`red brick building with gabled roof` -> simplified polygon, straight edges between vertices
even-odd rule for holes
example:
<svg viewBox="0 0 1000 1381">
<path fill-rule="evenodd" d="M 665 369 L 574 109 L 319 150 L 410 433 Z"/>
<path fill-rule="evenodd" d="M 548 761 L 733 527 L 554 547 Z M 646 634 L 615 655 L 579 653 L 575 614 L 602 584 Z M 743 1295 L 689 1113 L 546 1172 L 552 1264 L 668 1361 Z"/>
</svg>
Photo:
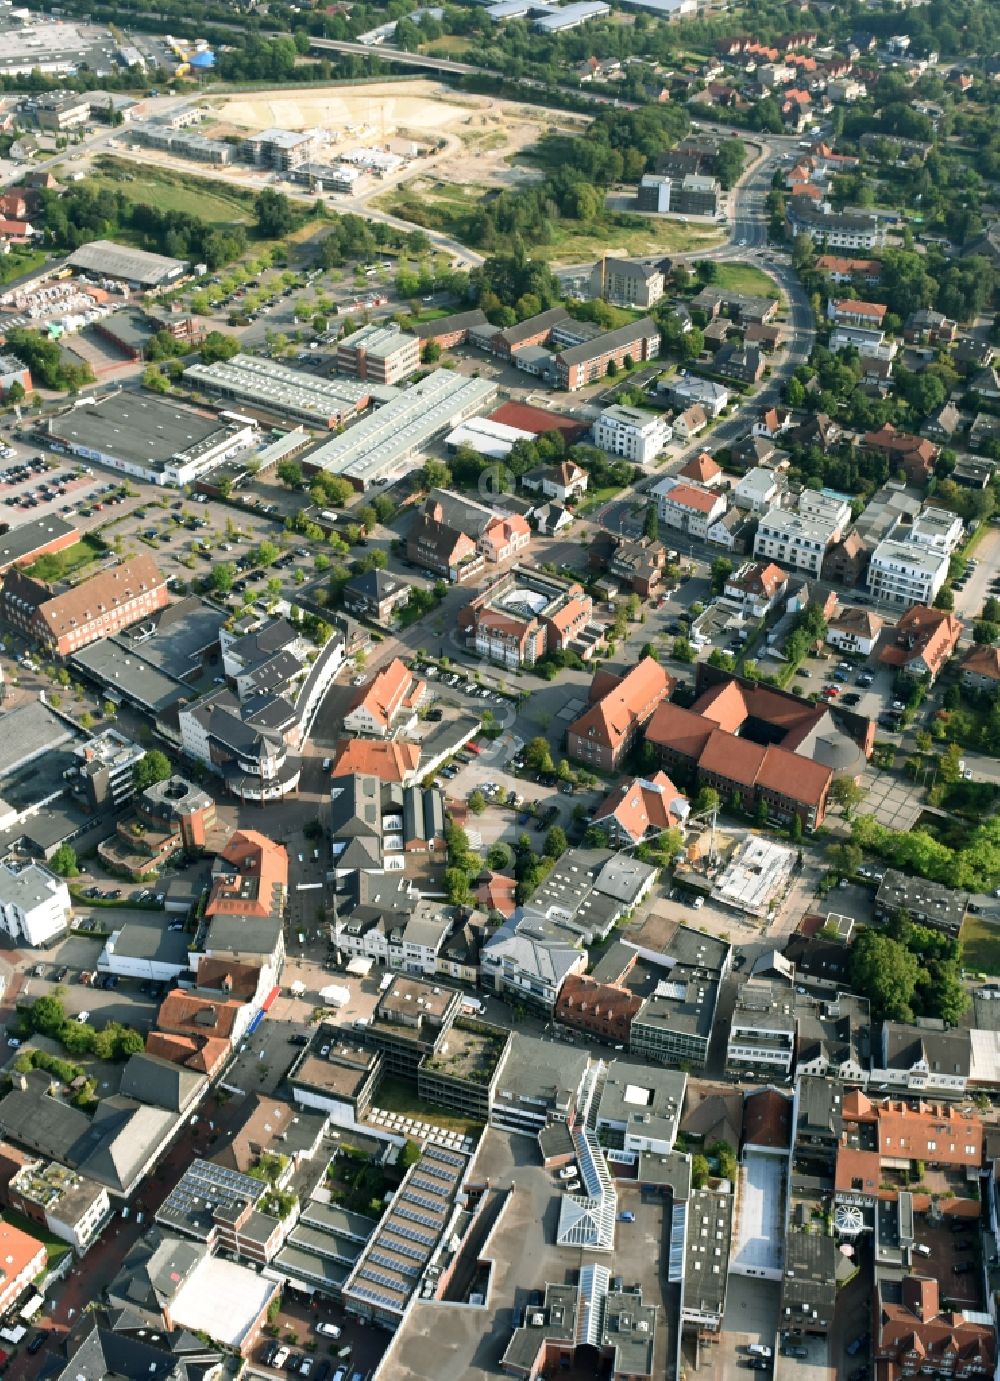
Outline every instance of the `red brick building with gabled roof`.
<svg viewBox="0 0 1000 1381">
<path fill-rule="evenodd" d="M 876 1284 L 874 1349 L 880 1381 L 896 1381 L 902 1377 L 915 1375 L 964 1379 L 968 1381 L 986 1381 L 994 1375 L 997 1358 L 996 1334 L 992 1325 L 967 1318 L 959 1309 L 942 1309 L 940 1283 L 936 1278 L 911 1274 L 901 1277 L 880 1273 Z"/>
<path fill-rule="evenodd" d="M 963 631 L 963 624 L 954 614 L 922 605 L 912 605 L 901 617 L 895 627 L 889 630 L 886 640 L 878 652 L 878 660 L 883 664 L 904 671 L 917 678 L 927 676 L 935 680 L 955 651 Z"/>
<path fill-rule="evenodd" d="M 886 423 L 879 430 L 865 433 L 863 443 L 866 448 L 885 457 L 890 466 L 901 468 L 910 482 L 916 485 L 924 484 L 932 472 L 939 455 L 939 448 L 930 441 L 908 433 L 897 431 L 892 424 Z"/>
<path fill-rule="evenodd" d="M 726 676 L 714 681 L 712 669 L 699 670 L 699 685 L 705 688 L 690 710 L 665 702 L 656 709 L 646 729 L 646 741 L 656 748 L 665 767 L 676 770 L 686 769 L 700 785 L 709 785 L 747 810 L 765 805 L 769 813 L 786 820 L 797 814 L 805 828 L 812 829 L 821 824 L 833 775 L 832 768 L 816 757 L 818 749 L 842 765 L 860 767 L 873 750 L 874 726 L 862 717 L 846 715 L 836 720 L 830 705 L 810 703 L 788 694 Z"/>
<path fill-rule="evenodd" d="M 689 810 L 687 799 L 662 770 L 647 778 L 629 779 L 619 784 L 597 808 L 592 818 L 592 823 L 603 828 L 609 835 L 613 844 L 637 844 L 647 837 L 682 824 Z"/>
<path fill-rule="evenodd" d="M 611 772 L 630 749 L 656 709 L 672 692 L 676 680 L 652 657 L 645 657 L 623 677 L 612 680 L 609 673 L 601 672 L 593 680 L 590 694 L 591 706 L 569 726 L 567 737 L 567 754 L 569 758 Z"/>
</svg>

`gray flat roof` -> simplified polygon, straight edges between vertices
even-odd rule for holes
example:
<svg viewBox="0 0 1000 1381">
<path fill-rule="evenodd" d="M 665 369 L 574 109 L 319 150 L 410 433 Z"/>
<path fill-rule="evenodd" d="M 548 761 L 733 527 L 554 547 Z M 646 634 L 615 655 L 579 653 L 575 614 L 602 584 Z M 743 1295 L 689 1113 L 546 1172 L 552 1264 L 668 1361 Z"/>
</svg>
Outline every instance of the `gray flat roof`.
<svg viewBox="0 0 1000 1381">
<path fill-rule="evenodd" d="M 171 918 L 164 912 L 146 913 L 129 911 L 127 919 L 121 922 L 121 913 L 116 911 L 114 917 L 117 928 L 108 942 L 109 947 L 113 946 L 113 954 L 120 958 L 133 958 L 177 965 L 180 970 L 188 966 L 186 936 L 181 932 L 171 932 L 168 928 Z"/>
<path fill-rule="evenodd" d="M 78 405 L 48 422 L 49 434 L 67 445 L 146 466 L 162 465 L 175 457 L 206 449 L 221 442 L 233 426 L 217 417 L 154 395 L 122 390 L 91 403 Z"/>
<path fill-rule="evenodd" d="M 0 737 L 0 781 L 34 758 L 72 740 L 76 737 L 64 721 L 38 700 L 32 700 L 17 708 L 3 713 L 3 733 Z"/>
<path fill-rule="evenodd" d="M 47 517 L 37 518 L 0 535 L 0 570 L 29 556 L 43 546 L 69 535 L 78 535 L 74 526 L 60 517 L 54 515 Z"/>
<path fill-rule="evenodd" d="M 104 639 L 73 654 L 71 660 L 82 671 L 110 690 L 116 691 L 154 713 L 160 713 L 169 706 L 184 698 L 187 692 L 171 677 L 158 670 L 136 654 L 130 653 L 116 640 Z"/>
</svg>

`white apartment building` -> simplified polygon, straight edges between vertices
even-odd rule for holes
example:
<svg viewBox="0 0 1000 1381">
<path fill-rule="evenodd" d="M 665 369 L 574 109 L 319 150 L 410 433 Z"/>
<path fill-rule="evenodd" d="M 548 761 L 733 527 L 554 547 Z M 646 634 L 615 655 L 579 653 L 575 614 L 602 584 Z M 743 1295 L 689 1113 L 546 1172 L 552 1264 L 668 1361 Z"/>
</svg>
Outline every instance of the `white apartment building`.
<svg viewBox="0 0 1000 1381">
<path fill-rule="evenodd" d="M 773 508 L 761 518 L 754 544 L 754 555 L 759 558 L 775 561 L 786 568 L 796 568 L 818 578 L 826 550 L 838 538 L 839 526 L 834 520 Z"/>
<path fill-rule="evenodd" d="M 40 1209 L 49 1232 L 72 1246 L 78 1257 L 82 1257 L 100 1234 L 111 1214 L 110 1200 L 107 1188 L 55 1162 L 32 1159 L 24 1164 L 12 1178 L 8 1187 L 8 1194 L 12 1207 L 31 1218 Z"/>
<path fill-rule="evenodd" d="M 611 454 L 622 457 L 635 464 L 646 465 L 656 459 L 673 437 L 672 429 L 662 415 L 624 405 L 614 405 L 604 410 L 593 425 L 595 445 Z"/>
<path fill-rule="evenodd" d="M 908 539 L 909 543 L 936 553 L 953 554 L 963 539 L 964 525 L 961 518 L 946 510 L 931 506 L 922 510 L 909 529 Z M 903 532 L 897 529 L 897 535 L 902 536 Z"/>
<path fill-rule="evenodd" d="M 851 507 L 847 501 L 838 497 L 809 490 L 803 490 L 798 499 L 797 509 L 800 515 L 819 521 L 827 521 L 835 525 L 835 532 L 833 540 L 839 540 L 851 520 Z"/>
<path fill-rule="evenodd" d="M 875 549 L 871 558 L 867 580 L 869 590 L 875 598 L 905 608 L 918 604 L 930 606 L 947 578 L 950 557 L 944 552 L 936 552 L 914 544 L 885 538 Z"/>
<path fill-rule="evenodd" d="M 14 940 L 35 947 L 47 944 L 66 933 L 71 916 L 71 900 L 67 884 L 44 866 L 32 863 L 19 870 L 0 863 L 0 927 Z"/>
</svg>

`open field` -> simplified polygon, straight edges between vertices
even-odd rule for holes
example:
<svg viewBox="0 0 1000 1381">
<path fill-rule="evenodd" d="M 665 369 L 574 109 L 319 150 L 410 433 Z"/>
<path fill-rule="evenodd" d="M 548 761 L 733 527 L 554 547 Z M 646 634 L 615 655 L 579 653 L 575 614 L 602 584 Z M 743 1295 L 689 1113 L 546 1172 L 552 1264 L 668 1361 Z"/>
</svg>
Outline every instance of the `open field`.
<svg viewBox="0 0 1000 1381">
<path fill-rule="evenodd" d="M 727 291 L 776 298 L 780 295 L 773 280 L 764 272 L 749 264 L 723 262 L 717 265 L 715 278 L 710 286 Z"/>
<path fill-rule="evenodd" d="M 227 100 L 210 102 L 213 118 L 244 129 L 260 130 L 275 126 L 291 130 L 322 128 L 332 132 L 347 131 L 357 139 L 372 138 L 383 139 L 406 129 L 432 138 L 453 125 L 464 123 L 482 103 L 481 97 L 463 97 L 432 81 L 420 79 L 407 83 L 366 84 L 357 86 L 265 91 L 243 93 Z"/>
<path fill-rule="evenodd" d="M 227 191 L 224 181 L 206 179 L 193 175 L 123 159 L 101 158 L 87 181 L 92 185 L 122 194 L 131 202 L 149 205 L 157 209 L 186 213 L 217 224 L 225 225 L 253 220 L 252 192 Z"/>
<path fill-rule="evenodd" d="M 983 972 L 990 976 L 1000 976 L 1000 927 L 992 924 L 981 917 L 966 916 L 960 933 L 962 966 L 975 972 Z"/>
<path fill-rule="evenodd" d="M 88 537 L 84 537 L 77 543 L 58 552 L 43 555 L 28 568 L 28 574 L 34 578 L 48 582 L 55 582 L 66 578 L 96 560 L 105 550 L 102 544 Z"/>
<path fill-rule="evenodd" d="M 961 963 L 965 968 L 986 973 L 991 976 L 1000 976 L 1000 926 L 994 925 L 981 917 L 967 916 L 960 931 L 961 949 Z"/>
<path fill-rule="evenodd" d="M 696 253 L 718 243 L 721 235 L 712 228 L 665 220 L 654 221 L 619 213 L 589 225 L 561 219 L 553 222 L 554 234 L 550 243 L 530 246 L 532 256 L 549 262 L 571 264 L 593 259 L 603 254 L 637 256 L 661 253 Z M 420 177 L 405 187 L 398 187 L 376 198 L 372 205 L 423 227 L 437 230 L 469 243 L 469 226 L 487 193 L 486 187 Z M 770 286 L 770 279 L 760 278 Z"/>
</svg>

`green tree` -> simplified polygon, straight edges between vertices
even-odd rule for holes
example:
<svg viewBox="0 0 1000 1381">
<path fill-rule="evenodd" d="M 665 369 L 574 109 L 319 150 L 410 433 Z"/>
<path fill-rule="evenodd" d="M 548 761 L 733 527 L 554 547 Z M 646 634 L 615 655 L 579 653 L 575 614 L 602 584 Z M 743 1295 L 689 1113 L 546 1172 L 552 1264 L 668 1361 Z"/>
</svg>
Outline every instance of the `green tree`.
<svg viewBox="0 0 1000 1381">
<path fill-rule="evenodd" d="M 263 238 L 276 239 L 284 238 L 295 226 L 296 218 L 291 202 L 285 194 L 269 189 L 265 189 L 257 195 L 254 205 L 257 230 Z"/>
<path fill-rule="evenodd" d="M 222 562 L 213 566 L 210 576 L 211 586 L 215 592 L 224 595 L 231 592 L 236 576 L 235 566 L 230 562 Z"/>
<path fill-rule="evenodd" d="M 550 858 L 557 859 L 566 851 L 568 844 L 566 834 L 560 826 L 556 825 L 549 829 L 545 837 L 544 852 Z"/>
<path fill-rule="evenodd" d="M 678 661 L 689 664 L 695 662 L 695 655 L 694 650 L 688 638 L 680 635 L 673 640 L 672 649 L 673 658 Z"/>
<path fill-rule="evenodd" d="M 830 790 L 830 797 L 842 810 L 846 819 L 850 820 L 857 808 L 864 799 L 867 793 L 852 777 L 842 777 L 834 780 Z"/>
<path fill-rule="evenodd" d="M 550 746 L 547 740 L 541 736 L 537 736 L 530 741 L 525 750 L 524 759 L 526 766 L 538 773 L 552 773 L 555 769 Z"/>
<path fill-rule="evenodd" d="M 458 867 L 448 867 L 444 873 L 444 886 L 448 902 L 453 905 L 464 905 L 469 902 L 471 895 L 470 879 L 468 873 Z"/>
<path fill-rule="evenodd" d="M 29 1012 L 29 1020 L 33 1030 L 56 1039 L 66 1023 L 66 1014 L 62 1002 L 54 995 L 44 995 L 37 998 L 32 1005 Z"/>
<path fill-rule="evenodd" d="M 256 564 L 267 567 L 273 565 L 280 555 L 280 548 L 274 543 L 265 539 L 258 544 L 253 553 Z"/>
<path fill-rule="evenodd" d="M 167 780 L 171 775 L 172 769 L 170 761 L 162 751 L 153 749 L 145 753 L 143 757 L 135 766 L 133 770 L 133 782 L 137 791 L 142 792 L 152 785 Z"/>
<path fill-rule="evenodd" d="M 701 787 L 696 796 L 693 805 L 693 809 L 696 814 L 707 814 L 720 808 L 721 800 L 719 793 L 712 787 Z"/>
<path fill-rule="evenodd" d="M 240 343 L 236 337 L 214 329 L 205 336 L 200 349 L 200 358 L 202 363 L 210 364 L 231 359 L 240 352 Z"/>
<path fill-rule="evenodd" d="M 837 843 L 828 847 L 826 851 L 826 859 L 831 869 L 845 876 L 854 876 L 861 865 L 863 860 L 863 852 L 857 844 L 849 843 Z"/>
<path fill-rule="evenodd" d="M 473 790 L 468 799 L 468 805 L 473 814 L 480 815 L 485 812 L 487 805 L 486 798 L 480 789 Z"/>
<path fill-rule="evenodd" d="M 705 1155 L 699 1153 L 692 1156 L 691 1163 L 692 1186 L 696 1189 L 703 1189 L 707 1184 L 711 1173 L 709 1162 Z"/>
<path fill-rule="evenodd" d="M 414 1165 L 420 1159 L 421 1153 L 420 1146 L 414 1140 L 407 1138 L 397 1157 L 397 1168 L 404 1172 Z"/>
<path fill-rule="evenodd" d="M 61 877 L 70 878 L 77 876 L 79 871 L 76 853 L 70 844 L 64 842 L 55 852 L 49 861 L 50 868 Z"/>
<path fill-rule="evenodd" d="M 486 856 L 487 866 L 494 871 L 503 871 L 511 865 L 512 859 L 512 854 L 509 846 L 501 841 L 496 841 L 488 850 Z"/>
<path fill-rule="evenodd" d="M 301 465 L 293 460 L 287 459 L 279 462 L 275 469 L 276 476 L 287 488 L 294 490 L 302 489 L 304 482 L 304 475 Z"/>
<path fill-rule="evenodd" d="M 921 971 L 916 957 L 900 943 L 865 927 L 850 950 L 849 970 L 852 987 L 870 1000 L 873 1017 L 877 1020 L 909 1021 L 913 1014 L 912 1005 Z"/>
<path fill-rule="evenodd" d="M 644 517 L 644 536 L 651 541 L 658 540 L 659 524 L 658 509 L 656 503 L 651 503 L 646 506 Z"/>
</svg>

